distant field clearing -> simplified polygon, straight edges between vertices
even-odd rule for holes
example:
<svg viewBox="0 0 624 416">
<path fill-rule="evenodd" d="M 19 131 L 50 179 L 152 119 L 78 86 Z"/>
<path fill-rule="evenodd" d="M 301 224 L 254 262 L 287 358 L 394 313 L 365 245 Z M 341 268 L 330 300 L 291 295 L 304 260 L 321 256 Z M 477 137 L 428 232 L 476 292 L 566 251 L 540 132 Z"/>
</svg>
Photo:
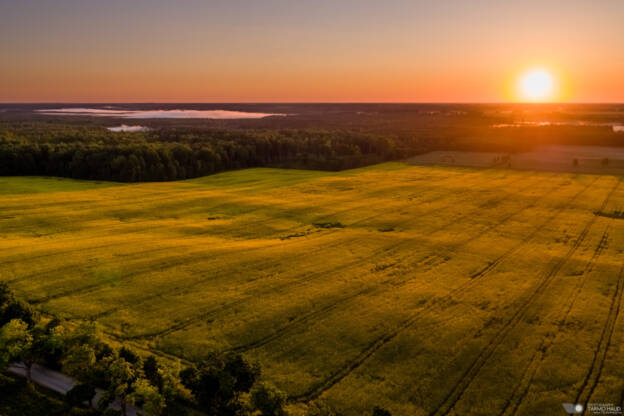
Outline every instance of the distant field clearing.
<svg viewBox="0 0 624 416">
<path fill-rule="evenodd" d="M 472 167 L 500 167 L 527 170 L 550 171 L 560 171 L 565 172 L 620 175 L 624 174 L 624 150 L 618 147 L 596 146 L 562 146 L 552 145 L 550 146 L 539 146 L 529 152 L 507 153 L 464 151 L 435 151 L 419 155 L 410 159 L 411 163 L 421 165 L 438 165 Z"/>
<path fill-rule="evenodd" d="M 68 319 L 97 319 L 110 335 L 139 347 L 194 360 L 209 350 L 238 351 L 262 363 L 263 377 L 288 393 L 295 413 L 321 401 L 348 415 L 368 414 L 376 404 L 398 415 L 563 415 L 562 403 L 621 403 L 624 386 L 624 325 L 620 312 L 624 278 L 624 185 L 617 176 L 409 165 L 392 163 L 339 173 L 269 169 L 250 169 L 179 182 L 131 184 L 100 183 L 49 178 L 0 178 L 0 278 L 43 311 Z"/>
</svg>

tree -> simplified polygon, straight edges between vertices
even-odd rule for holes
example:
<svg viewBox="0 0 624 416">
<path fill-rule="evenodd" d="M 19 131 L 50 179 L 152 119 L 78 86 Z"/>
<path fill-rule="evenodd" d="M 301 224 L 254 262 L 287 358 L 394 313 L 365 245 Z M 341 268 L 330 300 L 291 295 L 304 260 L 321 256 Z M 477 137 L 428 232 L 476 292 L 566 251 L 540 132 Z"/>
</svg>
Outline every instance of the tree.
<svg viewBox="0 0 624 416">
<path fill-rule="evenodd" d="M 28 324 L 29 328 L 33 326 L 35 321 L 35 314 L 33 309 L 26 303 L 16 299 L 14 294 L 6 283 L 2 282 L 0 285 L 0 327 L 4 325 L 13 319 L 19 319 Z"/>
<path fill-rule="evenodd" d="M 5 307 L 13 298 L 13 294 L 8 285 L 6 282 L 0 282 L 0 311 L 3 311 Z"/>
<path fill-rule="evenodd" d="M 36 317 L 35 318 L 35 313 L 31 306 L 24 302 L 16 299 L 10 293 L 9 298 L 4 305 L 0 305 L 0 326 L 2 326 L 10 321 L 14 319 L 18 319 L 26 323 L 30 328 L 34 325 Z"/>
<path fill-rule="evenodd" d="M 387 410 L 378 406 L 375 406 L 373 410 L 372 416 L 392 416 L 390 412 Z"/>
<path fill-rule="evenodd" d="M 64 337 L 65 347 L 65 355 L 62 361 L 62 365 L 63 371 L 84 383 L 91 384 L 104 389 L 108 389 L 108 367 L 113 360 L 117 357 L 113 349 L 107 344 L 101 341 L 100 328 L 94 323 L 83 323 L 75 328 Z"/>
<path fill-rule="evenodd" d="M 132 390 L 132 385 L 136 378 L 136 374 L 131 364 L 122 358 L 117 358 L 111 362 L 108 368 L 110 379 L 109 393 L 111 397 L 118 397 L 121 402 L 122 415 L 126 416 L 127 412 L 127 406 L 130 402 Z"/>
<path fill-rule="evenodd" d="M 66 343 L 70 346 L 76 345 L 83 344 L 94 346 L 100 342 L 101 342 L 101 332 L 99 327 L 96 322 L 84 322 L 74 328 L 74 329 L 66 338 Z"/>
<path fill-rule="evenodd" d="M 256 364 L 251 364 L 243 359 L 243 357 L 239 354 L 231 354 L 226 356 L 224 368 L 224 372 L 232 377 L 234 381 L 233 390 L 236 392 L 249 392 L 260 374 L 260 367 Z"/>
<path fill-rule="evenodd" d="M 4 369 L 10 363 L 21 359 L 22 355 L 31 348 L 33 339 L 28 329 L 28 325 L 24 322 L 18 319 L 14 319 L 9 322 L 0 328 L 0 368 Z M 28 370 L 27 373 L 27 377 L 30 382 L 30 375 Z"/>
<path fill-rule="evenodd" d="M 240 413 L 242 408 L 239 396 L 243 393 L 248 393 L 255 382 L 260 373 L 258 365 L 251 365 L 243 360 L 239 354 L 231 354 L 226 356 L 213 356 L 203 362 L 197 367 L 190 367 L 182 371 L 180 375 L 182 382 L 193 394 L 198 403 L 207 413 L 217 415 L 236 415 Z"/>
<path fill-rule="evenodd" d="M 69 348 L 62 364 L 63 371 L 67 374 L 81 381 L 89 381 L 90 377 L 89 376 L 96 362 L 95 352 L 92 346 L 88 344 L 78 344 Z"/>
<path fill-rule="evenodd" d="M 48 322 L 45 326 L 45 337 L 42 341 L 44 342 L 39 347 L 41 351 L 41 356 L 42 364 L 52 369 L 60 370 L 62 365 L 62 361 L 65 351 L 65 329 L 59 320 L 55 318 Z"/>
<path fill-rule="evenodd" d="M 3 362 L 15 361 L 19 360 L 24 363 L 26 370 L 26 377 L 30 384 L 32 380 L 32 367 L 35 362 L 42 361 L 53 356 L 58 356 L 62 347 L 62 341 L 58 338 L 57 323 L 45 325 L 40 323 L 36 324 L 36 316 L 28 303 L 17 300 L 6 284 L 0 284 L 0 311 L 3 333 L 3 345 L 4 355 Z"/>
<path fill-rule="evenodd" d="M 143 366 L 143 371 L 146 378 L 153 385 L 157 387 L 161 390 L 163 386 L 163 379 L 161 373 L 159 364 L 154 356 L 150 356 L 145 359 Z"/>
<path fill-rule="evenodd" d="M 175 414 L 180 411 L 175 408 L 175 400 L 179 392 L 182 387 L 178 375 L 180 372 L 180 365 L 177 360 L 167 365 L 161 365 L 154 356 L 148 356 L 143 363 L 143 374 L 152 386 L 156 387 L 164 399 L 165 403 L 165 410 L 174 412 L 170 414 Z"/>
<path fill-rule="evenodd" d="M 129 363 L 133 365 L 137 365 L 140 364 L 140 357 L 134 352 L 128 348 L 124 346 L 122 346 L 118 353 L 118 355 Z"/>
<path fill-rule="evenodd" d="M 55 349 L 59 348 L 59 340 L 55 332 L 48 332 L 45 326 L 41 324 L 39 324 L 28 330 L 32 341 L 25 347 L 22 350 L 19 357 L 24 364 L 26 369 L 27 379 L 30 384 L 32 377 L 32 366 L 37 362 L 43 361 L 50 354 L 54 353 Z"/>
<path fill-rule="evenodd" d="M 259 410 L 262 416 L 284 416 L 287 414 L 283 407 L 286 403 L 286 394 L 274 388 L 260 383 L 251 393 L 251 403 L 255 410 Z"/>
<path fill-rule="evenodd" d="M 143 412 L 148 416 L 159 416 L 165 407 L 165 400 L 156 387 L 151 384 L 148 380 L 140 378 L 135 381 L 132 386 L 133 392 L 128 396 L 127 403 L 134 404 L 140 401 Z"/>
</svg>

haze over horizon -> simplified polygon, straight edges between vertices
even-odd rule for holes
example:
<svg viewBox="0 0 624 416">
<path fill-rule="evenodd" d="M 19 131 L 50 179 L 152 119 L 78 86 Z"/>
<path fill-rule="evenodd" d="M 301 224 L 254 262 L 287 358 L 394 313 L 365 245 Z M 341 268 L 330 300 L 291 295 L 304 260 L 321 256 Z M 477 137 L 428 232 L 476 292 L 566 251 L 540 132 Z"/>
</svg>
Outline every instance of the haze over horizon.
<svg viewBox="0 0 624 416">
<path fill-rule="evenodd" d="M 444 0 L 438 2 L 416 1 L 341 1 L 293 2 L 277 0 L 262 2 L 185 0 L 174 4 L 163 0 L 126 2 L 115 0 L 105 2 L 66 0 L 51 2 L 31 0 L 16 2 L 0 0 L 0 52 L 5 59 L 0 67 L 0 102 L 193 102 L 204 103 L 249 102 L 339 102 L 444 103 L 519 102 L 524 100 L 515 88 L 521 75 L 537 67 L 551 74 L 555 88 L 547 102 L 624 102 L 624 2 L 615 0 L 588 1 L 572 0 L 507 2 Z"/>
</svg>

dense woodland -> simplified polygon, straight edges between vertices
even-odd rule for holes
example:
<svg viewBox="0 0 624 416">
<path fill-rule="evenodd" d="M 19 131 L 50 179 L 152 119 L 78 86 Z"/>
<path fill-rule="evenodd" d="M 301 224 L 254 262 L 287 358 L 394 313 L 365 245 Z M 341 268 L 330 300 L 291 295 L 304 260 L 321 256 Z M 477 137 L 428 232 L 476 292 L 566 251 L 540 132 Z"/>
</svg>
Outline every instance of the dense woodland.
<svg viewBox="0 0 624 416">
<path fill-rule="evenodd" d="M 0 129 L 0 175 L 42 175 L 129 182 L 144 181 L 161 181 L 192 178 L 228 170 L 272 166 L 335 170 L 351 168 L 412 155 L 425 148 L 415 143 L 369 133 L 342 131 L 300 130 L 225 130 L 207 128 L 164 128 L 136 133 L 114 133 L 100 127 L 37 124 L 33 123 Z"/>
<path fill-rule="evenodd" d="M 150 129 L 142 132 L 111 132 L 105 127 L 129 122 L 125 119 L 72 116 L 55 117 L 36 114 L 32 105 L 20 105 L 0 109 L 0 175 L 42 175 L 129 182 L 174 180 L 197 177 L 223 171 L 253 167 L 279 167 L 338 170 L 405 158 L 432 150 L 466 150 L 515 152 L 526 151 L 540 145 L 556 144 L 624 146 L 624 132 L 614 132 L 608 123 L 624 123 L 624 109 L 617 105 L 524 106 L 520 105 L 467 105 L 295 104 L 249 105 L 219 105 L 219 108 L 242 111 L 266 111 L 291 115 L 287 117 L 269 117 L 254 120 L 162 119 L 135 120 Z M 549 120 L 554 125 L 499 128 L 493 126 L 509 123 L 541 122 Z M 177 108 L 178 105 L 115 105 L 120 108 Z M 203 105 L 184 105 L 189 108 L 202 109 Z"/>
</svg>

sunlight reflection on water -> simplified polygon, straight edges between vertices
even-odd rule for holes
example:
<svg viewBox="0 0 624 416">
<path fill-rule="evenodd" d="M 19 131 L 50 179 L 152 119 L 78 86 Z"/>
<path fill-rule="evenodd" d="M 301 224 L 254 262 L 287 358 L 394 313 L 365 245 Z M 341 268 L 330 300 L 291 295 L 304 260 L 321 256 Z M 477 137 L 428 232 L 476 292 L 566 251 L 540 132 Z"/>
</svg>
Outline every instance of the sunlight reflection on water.
<svg viewBox="0 0 624 416">
<path fill-rule="evenodd" d="M 62 108 L 58 109 L 43 109 L 34 111 L 47 115 L 75 115 L 105 117 L 113 117 L 137 119 L 168 118 L 193 118 L 216 119 L 255 119 L 273 116 L 284 116 L 287 114 L 281 114 L 249 112 L 222 110 L 121 110 L 90 108 Z"/>
<path fill-rule="evenodd" d="M 595 122 L 578 120 L 576 121 L 559 121 L 555 122 L 547 121 L 522 121 L 510 123 L 501 123 L 492 125 L 493 128 L 503 128 L 526 127 L 562 126 L 597 126 L 612 127 L 613 132 L 624 132 L 624 125 L 619 123 L 605 122 Z"/>
<path fill-rule="evenodd" d="M 108 127 L 106 128 L 110 131 L 117 132 L 137 132 L 150 130 L 147 127 L 138 125 L 133 125 L 133 126 L 122 124 L 122 125 L 114 127 Z"/>
</svg>

